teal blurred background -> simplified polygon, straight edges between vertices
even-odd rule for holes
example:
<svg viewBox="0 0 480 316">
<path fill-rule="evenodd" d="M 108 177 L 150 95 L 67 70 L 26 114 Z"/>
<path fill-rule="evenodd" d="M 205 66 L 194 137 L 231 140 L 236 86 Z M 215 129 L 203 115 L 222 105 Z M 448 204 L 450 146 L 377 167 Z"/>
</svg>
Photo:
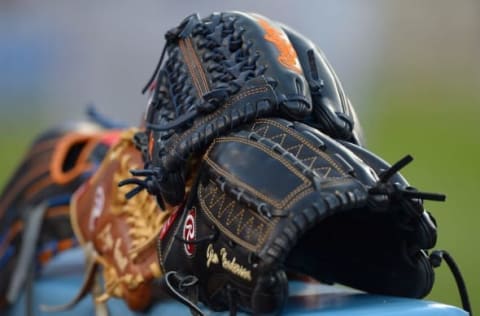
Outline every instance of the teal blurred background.
<svg viewBox="0 0 480 316">
<path fill-rule="evenodd" d="M 473 0 L 384 1 L 380 0 L 344 1 L 295 1 L 281 4 L 277 1 L 147 1 L 136 7 L 133 2 L 104 1 L 62 2 L 25 0 L 0 1 L 0 163 L 0 188 L 4 185 L 34 136 L 41 131 L 61 121 L 83 120 L 85 104 L 94 101 L 101 112 L 136 125 L 140 120 L 147 100 L 139 92 L 153 70 L 163 46 L 163 33 L 193 11 L 206 15 L 213 11 L 234 9 L 257 12 L 288 24 L 309 37 L 321 47 L 334 67 L 359 114 L 369 148 L 392 163 L 408 152 L 417 159 L 402 172 L 411 183 L 422 190 L 447 193 L 447 203 L 426 202 L 426 207 L 436 216 L 439 226 L 438 248 L 448 249 L 456 258 L 464 274 L 475 311 L 480 313 L 480 280 L 478 270 L 480 263 L 480 235 L 477 229 L 480 219 L 477 203 L 480 193 L 480 168 L 478 163 L 480 151 L 480 2 Z M 437 281 L 429 299 L 460 305 L 454 281 L 446 266 L 437 269 Z"/>
</svg>

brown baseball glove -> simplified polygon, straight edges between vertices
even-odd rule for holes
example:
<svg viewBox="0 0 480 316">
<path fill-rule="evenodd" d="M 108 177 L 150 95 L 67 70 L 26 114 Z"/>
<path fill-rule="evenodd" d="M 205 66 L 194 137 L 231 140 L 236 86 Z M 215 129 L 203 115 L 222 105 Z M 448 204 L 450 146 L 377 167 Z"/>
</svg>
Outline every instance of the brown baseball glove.
<svg viewBox="0 0 480 316">
<path fill-rule="evenodd" d="M 73 228 L 80 244 L 85 250 L 87 265 L 84 282 L 77 296 L 68 304 L 55 307 L 45 307 L 46 310 L 64 310 L 72 306 L 91 291 L 98 306 L 111 297 L 123 298 L 130 308 L 136 310 L 143 310 L 151 304 L 153 278 L 161 277 L 162 273 L 157 259 L 155 241 L 163 224 L 171 213 L 171 208 L 161 213 L 154 197 L 145 192 L 141 192 L 127 201 L 125 195 L 131 188 L 117 186 L 118 182 L 128 176 L 129 170 L 141 167 L 143 163 L 141 155 L 132 142 L 134 129 L 116 133 L 112 146 L 93 176 L 75 192 L 72 198 L 70 214 Z M 103 285 L 98 284 L 96 276 L 101 270 L 103 274 Z"/>
</svg>

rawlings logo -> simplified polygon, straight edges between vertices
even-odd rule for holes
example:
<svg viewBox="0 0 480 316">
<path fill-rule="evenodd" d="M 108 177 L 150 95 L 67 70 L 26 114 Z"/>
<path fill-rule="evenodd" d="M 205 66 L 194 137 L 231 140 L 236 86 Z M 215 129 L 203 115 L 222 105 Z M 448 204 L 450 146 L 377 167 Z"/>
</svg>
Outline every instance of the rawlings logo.
<svg viewBox="0 0 480 316">
<path fill-rule="evenodd" d="M 301 74 L 302 72 L 301 68 L 296 52 L 292 46 L 288 38 L 284 32 L 280 29 L 270 24 L 265 20 L 257 16 L 257 20 L 260 25 L 265 31 L 264 38 L 268 41 L 275 45 L 279 53 L 278 60 L 283 66 L 297 73 Z"/>
<path fill-rule="evenodd" d="M 188 242 L 189 241 L 194 241 L 196 233 L 195 220 L 196 213 L 195 212 L 195 208 L 193 208 L 189 210 L 184 223 L 183 232 L 183 239 Z M 194 244 L 192 243 L 185 243 L 184 245 L 184 249 L 187 256 L 191 256 L 194 254 L 195 248 Z"/>
</svg>

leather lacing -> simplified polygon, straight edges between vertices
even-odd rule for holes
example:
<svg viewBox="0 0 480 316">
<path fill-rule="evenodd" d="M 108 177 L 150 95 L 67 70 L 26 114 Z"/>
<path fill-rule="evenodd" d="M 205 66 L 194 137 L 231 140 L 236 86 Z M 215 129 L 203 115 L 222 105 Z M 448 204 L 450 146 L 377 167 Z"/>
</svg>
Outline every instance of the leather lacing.
<svg viewBox="0 0 480 316">
<path fill-rule="evenodd" d="M 377 185 L 370 189 L 369 193 L 373 195 L 387 195 L 391 201 L 399 202 L 409 214 L 418 217 L 423 210 L 420 210 L 412 200 L 422 200 L 445 201 L 445 195 L 436 193 L 422 192 L 412 188 L 401 188 L 398 184 L 388 182 L 394 174 L 395 174 L 412 161 L 412 157 L 408 155 L 403 158 L 393 165 L 388 169 L 381 173 Z M 438 268 L 444 259 L 455 278 L 455 279 L 462 303 L 463 309 L 472 314 L 467 289 L 463 278 L 459 269 L 452 256 L 445 250 L 435 250 L 429 256 L 430 262 L 434 268 Z M 224 192 L 228 191 L 244 202 L 256 204 L 259 213 L 263 214 L 263 205 L 255 203 L 244 194 L 235 188 L 225 185 L 223 178 L 217 178 L 216 182 Z M 133 190 L 129 194 L 136 194 L 135 192 L 145 188 L 155 193 L 155 183 L 151 180 L 128 179 L 123 181 L 125 184 L 134 182 L 140 186 Z M 215 233 L 201 239 L 193 241 L 184 240 L 180 237 L 175 237 L 185 243 L 199 243 L 217 238 Z M 156 172 L 149 170 L 135 171 L 137 175 L 149 175 Z M 236 311 L 231 305 L 235 302 L 229 300 L 230 309 L 233 316 Z M 265 214 L 268 217 L 272 217 L 271 210 Z M 182 296 L 181 302 L 189 300 Z M 173 295 L 182 295 L 178 291 Z M 189 301 L 188 306 L 193 302 Z M 158 171 L 156 176 L 159 176 Z"/>
<path fill-rule="evenodd" d="M 398 184 L 388 182 L 394 175 L 413 160 L 413 156 L 407 155 L 394 164 L 388 169 L 381 173 L 377 185 L 370 189 L 369 193 L 373 195 L 387 195 L 391 201 L 399 202 L 410 215 L 419 217 L 424 210 L 415 207 L 415 203 L 410 202 L 416 199 L 438 201 L 445 201 L 446 196 L 442 194 L 416 191 L 418 190 L 410 187 L 402 188 Z M 429 260 L 434 269 L 441 265 L 442 259 L 446 262 L 450 270 L 454 277 L 461 299 L 463 309 L 473 316 L 465 282 L 458 266 L 451 255 L 446 250 L 433 250 L 429 256 Z"/>
<path fill-rule="evenodd" d="M 198 297 L 198 278 L 192 275 L 183 275 L 176 271 L 169 271 L 162 279 L 160 285 L 175 299 L 186 306 L 189 307 L 193 315 L 203 316 L 204 314 L 197 305 Z M 446 250 L 435 250 L 430 254 L 429 259 L 432 266 L 436 268 L 441 265 L 442 259 L 446 262 L 450 270 L 454 276 L 461 299 L 463 309 L 468 312 L 470 316 L 474 316 L 473 315 L 465 282 L 458 266 L 451 255 Z M 234 292 L 231 286 L 227 284 L 225 288 L 227 291 L 228 303 L 230 315 L 237 315 L 237 307 Z M 201 240 L 191 241 L 184 240 L 179 237 L 180 240 L 187 243 L 195 243 L 195 244 L 216 238 L 210 235 Z M 178 279 L 178 285 L 176 286 L 171 282 L 172 277 Z M 194 289 L 189 292 L 186 290 L 192 288 Z"/>
<path fill-rule="evenodd" d="M 129 127 L 127 123 L 119 121 L 112 120 L 112 119 L 99 112 L 93 103 L 88 103 L 90 104 L 87 104 L 86 114 L 89 119 L 93 122 L 99 125 L 104 128 L 109 129 L 125 129 Z"/>
<path fill-rule="evenodd" d="M 435 250 L 430 254 L 429 259 L 432 266 L 436 268 L 440 266 L 443 259 L 446 262 L 450 270 L 454 277 L 460 296 L 462 304 L 463 309 L 468 312 L 472 316 L 473 316 L 469 299 L 468 293 L 465 282 L 458 266 L 451 255 L 447 251 L 443 250 Z"/>
<path fill-rule="evenodd" d="M 223 176 L 216 174 L 213 170 L 209 170 L 214 178 L 214 182 L 217 184 L 221 191 L 228 194 L 236 199 L 236 201 L 243 203 L 248 207 L 250 207 L 257 211 L 258 213 L 268 219 L 272 219 L 274 217 L 285 217 L 289 215 L 288 210 L 283 210 L 275 208 L 271 205 L 262 201 L 248 192 L 241 188 L 235 186 L 231 183 L 226 180 Z"/>
<path fill-rule="evenodd" d="M 196 316 L 203 316 L 204 314 L 198 306 L 198 299 L 199 295 L 198 288 L 199 280 L 195 275 L 184 274 L 173 270 L 166 273 L 160 281 L 160 286 L 165 290 L 176 300 L 189 308 L 192 314 Z M 212 226 L 213 233 L 206 236 L 198 238 L 194 240 L 187 240 L 177 235 L 174 236 L 174 238 L 186 244 L 200 244 L 206 242 L 210 242 L 218 238 L 219 230 L 214 226 Z"/>
<path fill-rule="evenodd" d="M 142 91 L 146 92 L 150 87 L 154 90 L 150 106 L 153 113 L 148 113 L 146 127 L 160 133 L 157 154 L 161 157 L 167 154 L 165 146 L 170 138 L 175 134 L 175 130 L 188 128 L 191 121 L 201 113 L 208 113 L 214 110 L 230 96 L 238 92 L 247 80 L 260 76 L 265 72 L 266 68 L 256 64 L 260 55 L 251 53 L 252 42 L 244 43 L 242 37 L 244 29 L 234 27 L 235 19 L 221 15 L 213 15 L 205 22 L 201 22 L 198 15 L 190 15 L 178 27 L 168 32 L 166 36 L 167 41 L 163 49 L 158 63 L 152 76 Z M 211 78 L 212 89 L 203 96 L 203 101 L 198 101 L 193 96 L 193 86 L 187 81 L 189 77 L 181 60 L 179 49 L 171 44 L 176 41 L 191 36 L 197 40 L 197 48 Z M 160 196 L 160 189 L 158 184 L 165 180 L 164 172 L 159 168 L 149 167 L 132 173 L 133 176 L 146 176 L 146 180 L 128 179 L 124 181 L 119 185 L 136 184 L 138 186 L 126 195 L 129 199 L 145 188 L 149 193 Z M 160 70 L 168 50 L 169 57 L 164 68 Z"/>
<path fill-rule="evenodd" d="M 199 280 L 195 275 L 183 274 L 177 271 L 168 271 L 160 281 L 160 286 L 165 290 L 176 300 L 189 308 L 193 316 L 201 316 L 205 315 L 199 307 L 198 302 L 199 293 L 198 290 Z M 179 236 L 175 235 L 174 238 L 186 244 L 198 244 L 212 241 L 218 238 L 219 230 L 214 226 L 212 226 L 213 233 L 204 237 L 193 240 L 186 240 Z M 225 287 L 227 295 L 229 312 L 231 316 L 237 315 L 236 292 L 229 283 Z M 249 256 L 249 262 L 255 260 Z"/>
<path fill-rule="evenodd" d="M 157 76 L 155 91 L 156 95 L 161 85 L 160 76 L 165 75 L 172 104 L 168 110 L 175 114 L 173 119 L 163 120 L 158 125 L 151 121 L 147 122 L 147 127 L 156 131 L 163 131 L 181 127 L 192 120 L 200 113 L 208 113 L 213 111 L 230 96 L 238 92 L 243 86 L 245 82 L 264 73 L 267 68 L 257 64 L 260 55 L 251 53 L 252 42 L 244 43 L 242 36 L 245 30 L 234 26 L 235 18 L 219 15 L 212 15 L 206 22 L 201 22 L 198 15 L 191 15 L 177 28 L 167 34 L 167 41 L 156 68 L 154 74 L 147 84 L 143 91 L 145 92 L 152 84 Z M 194 37 L 197 44 L 197 49 L 209 75 L 212 85 L 211 90 L 202 96 L 203 101 L 196 100 L 192 91 L 193 87 L 189 82 L 189 76 L 185 68 L 178 48 L 169 44 L 186 37 Z M 163 70 L 159 71 L 167 50 L 170 56 Z M 158 103 L 158 98 L 154 98 L 153 102 Z M 159 104 L 153 104 L 157 109 Z"/>
<path fill-rule="evenodd" d="M 258 117 L 263 117 L 279 110 L 290 102 L 304 103 L 306 109 L 311 109 L 311 104 L 304 95 L 278 95 L 273 91 L 278 83 L 274 78 L 263 77 L 267 67 L 259 62 L 260 54 L 253 49 L 253 42 L 244 38 L 245 29 L 236 23 L 236 18 L 225 14 L 214 14 L 202 21 L 197 15 L 193 15 L 184 20 L 178 27 L 168 32 L 166 36 L 167 41 L 156 69 L 144 91 L 150 87 L 153 91 L 146 122 L 147 133 L 155 132 L 155 143 L 143 171 L 151 173 L 142 183 L 138 182 L 138 188 L 135 192 L 146 188 L 150 193 L 163 193 L 161 198 L 174 205 L 183 195 L 182 188 L 188 159 L 195 153 L 199 153 L 207 147 L 213 139 L 241 124 L 248 123 Z M 233 109 L 226 110 L 224 114 L 204 123 L 193 133 L 171 143 L 174 137 L 191 128 L 194 120 L 214 111 L 229 100 L 235 102 L 232 98 L 251 80 L 257 80 L 265 86 L 264 90 L 254 92 L 266 94 L 253 103 L 241 102 Z M 201 98 L 195 96 L 200 91 L 194 91 L 192 80 L 201 85 Z M 187 61 L 194 64 L 197 57 L 200 65 L 188 65 L 184 55 L 193 57 Z M 204 82 L 202 71 L 208 72 L 208 83 Z M 162 68 L 163 60 L 168 51 L 168 59 Z M 173 45 L 178 42 L 183 45 Z"/>
<path fill-rule="evenodd" d="M 198 293 L 198 278 L 192 275 L 183 275 L 176 271 L 168 271 L 165 275 L 160 281 L 160 286 L 166 290 L 172 297 L 184 305 L 190 308 L 192 315 L 199 316 L 205 315 L 202 311 L 197 305 Z"/>
<path fill-rule="evenodd" d="M 191 15 L 179 27 L 167 33 L 167 41 L 153 75 L 142 92 L 153 86 L 154 92 L 151 105 L 157 112 L 157 117 L 148 117 L 146 127 L 152 130 L 161 132 L 160 156 L 166 142 L 174 133 L 173 129 L 187 129 L 191 121 L 200 113 L 208 113 L 215 110 L 228 97 L 238 92 L 247 80 L 262 75 L 266 69 L 262 66 L 257 65 L 259 56 L 251 53 L 252 43 L 242 41 L 243 29 L 234 27 L 235 19 L 221 15 L 212 15 L 206 23 L 202 23 L 197 15 Z M 196 37 L 198 51 L 207 50 L 200 56 L 207 66 L 206 70 L 209 74 L 212 81 L 212 89 L 204 95 L 201 103 L 192 96 L 192 85 L 187 82 L 188 76 L 181 66 L 179 50 L 168 44 L 189 36 Z M 441 201 L 446 200 L 443 194 L 420 192 L 412 188 L 402 188 L 388 181 L 392 176 L 412 160 L 411 156 L 407 156 L 380 175 L 380 181 L 368 192 L 373 195 L 387 195 L 389 199 L 397 201 L 408 210 L 418 216 L 419 210 L 410 201 L 415 199 Z M 119 185 L 136 183 L 138 187 L 126 194 L 128 199 L 144 189 L 158 197 L 160 196 L 158 184 L 164 177 L 161 168 L 147 168 L 131 172 L 135 176 L 146 176 L 145 180 L 129 179 L 122 181 Z M 446 261 L 455 277 L 464 309 L 471 313 L 470 306 L 465 284 L 458 268 L 449 254 L 444 251 L 435 251 L 429 256 L 433 267 L 439 266 L 442 259 Z M 171 270 L 164 278 L 166 286 L 175 297 L 191 308 L 192 312 L 202 315 L 201 310 L 192 302 L 181 294 L 172 284 L 172 278 L 176 278 L 183 289 L 194 286 L 199 282 L 192 276 L 183 276 Z M 322 82 L 313 82 L 309 83 L 313 89 L 312 94 L 320 96 Z M 160 71 L 167 49 L 169 52 L 169 59 L 164 69 Z M 352 123 L 347 117 L 339 117 L 349 126 L 348 130 L 352 130 Z M 232 314 L 236 312 L 233 300 L 228 300 Z M 167 90 L 162 90 L 162 80 L 166 80 Z M 333 129 L 335 124 L 329 120 L 326 125 Z M 161 197 L 158 202 L 162 204 Z"/>
<path fill-rule="evenodd" d="M 446 197 L 444 194 L 433 193 L 427 192 L 421 192 L 411 187 L 403 188 L 393 183 L 388 182 L 394 175 L 412 161 L 413 161 L 413 156 L 407 155 L 401 159 L 379 175 L 379 180 L 376 185 L 369 190 L 369 193 L 373 195 L 386 195 L 392 200 L 401 202 L 410 199 L 416 199 L 436 201 L 445 201 Z M 415 209 L 414 212 L 418 213 Z"/>
</svg>

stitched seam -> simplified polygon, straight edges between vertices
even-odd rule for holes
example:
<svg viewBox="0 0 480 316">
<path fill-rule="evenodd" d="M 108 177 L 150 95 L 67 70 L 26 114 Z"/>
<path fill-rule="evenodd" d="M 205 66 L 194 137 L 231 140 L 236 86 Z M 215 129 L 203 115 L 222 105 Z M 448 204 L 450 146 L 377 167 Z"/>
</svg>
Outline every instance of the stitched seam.
<svg viewBox="0 0 480 316">
<path fill-rule="evenodd" d="M 310 188 L 308 188 L 304 191 L 296 195 L 294 199 L 293 199 L 287 204 L 286 208 L 291 208 L 296 203 L 301 200 L 306 196 L 311 193 L 315 191 L 311 186 Z"/>
<path fill-rule="evenodd" d="M 250 188 L 265 200 L 277 207 L 281 208 L 285 205 L 286 201 L 290 199 L 292 195 L 297 194 L 297 191 L 300 191 L 309 185 L 309 182 L 307 178 L 303 176 L 303 174 L 291 165 L 289 161 L 278 155 L 272 152 L 268 147 L 258 143 L 249 141 L 242 138 L 232 137 L 227 137 L 218 139 L 218 143 L 223 142 L 234 141 L 250 145 L 259 149 L 264 152 L 271 157 L 277 159 L 281 162 L 293 173 L 303 180 L 304 184 L 300 186 L 285 197 L 285 198 L 278 202 L 269 198 L 253 188 Z M 222 172 L 224 176 L 229 177 L 230 179 L 231 175 L 225 171 L 207 156 L 207 160 L 214 164 L 217 168 L 216 170 Z M 239 181 L 234 181 L 248 187 L 249 186 Z"/>
<path fill-rule="evenodd" d="M 216 219 L 216 217 L 211 214 L 211 210 L 210 209 L 205 203 L 203 193 L 203 189 L 199 188 L 200 203 L 202 208 L 207 217 L 214 223 L 215 223 L 218 229 L 224 234 L 233 240 L 247 249 L 251 251 L 256 252 L 258 248 L 254 245 L 247 242 L 246 241 L 239 238 L 228 230 L 223 224 Z"/>
<path fill-rule="evenodd" d="M 187 38 L 186 41 L 186 46 L 189 50 L 193 61 L 196 66 L 198 71 L 196 73 L 198 76 L 200 80 L 199 82 L 202 94 L 202 95 L 209 91 L 209 85 L 207 79 L 205 75 L 205 71 L 193 45 L 192 40 L 191 38 Z"/>
<path fill-rule="evenodd" d="M 212 196 L 210 200 L 211 201 L 210 208 L 211 208 L 217 205 L 220 200 L 222 202 L 220 208 L 224 208 L 226 209 L 230 208 L 233 209 L 237 203 L 233 198 L 231 202 L 226 203 L 227 207 L 225 207 L 226 200 L 226 196 L 223 192 L 219 191 L 218 187 L 214 181 L 210 180 L 209 181 L 212 185 L 213 183 L 212 188 L 208 190 L 209 194 L 205 197 Z M 270 223 L 261 216 L 255 213 L 252 215 L 255 217 L 263 223 L 266 224 Z M 222 217 L 225 212 L 225 210 L 221 212 L 220 217 L 221 215 Z M 216 195 L 219 195 L 220 193 L 221 197 L 216 197 Z"/>
<path fill-rule="evenodd" d="M 252 130 L 256 130 L 256 133 L 260 134 L 261 136 L 266 137 L 266 135 L 268 131 L 270 126 L 266 124 L 262 127 L 257 130 L 256 129 L 258 124 L 259 123 L 257 122 L 261 120 L 257 120 L 254 124 L 253 123 Z"/>
<path fill-rule="evenodd" d="M 275 136 L 271 137 L 271 140 L 277 142 L 283 147 L 284 145 L 284 143 L 288 135 L 285 133 L 281 133 Z M 280 141 L 275 140 L 277 139 L 280 138 Z M 265 138 L 266 133 L 265 135 L 263 135 Z"/>
<path fill-rule="evenodd" d="M 309 158 L 305 158 L 301 160 L 306 164 L 307 161 L 310 161 L 308 166 L 311 170 L 312 168 L 312 167 L 316 161 L 317 161 L 318 157 L 313 156 Z"/>
<path fill-rule="evenodd" d="M 200 203 L 202 208 L 209 219 L 216 224 L 217 228 L 224 234 L 230 238 L 237 243 L 241 245 L 247 249 L 254 252 L 258 252 L 260 248 L 266 240 L 266 237 L 270 235 L 274 225 L 279 221 L 277 220 L 273 221 L 270 223 L 265 221 L 255 213 L 251 213 L 252 216 L 254 216 L 261 221 L 261 222 L 266 228 L 264 234 L 260 234 L 259 242 L 256 244 L 252 244 L 247 242 L 239 237 L 233 233 L 219 221 L 216 218 L 211 212 L 211 209 L 206 204 L 205 199 L 204 190 L 200 185 L 198 192 L 200 199 Z M 208 195 L 213 195 L 213 193 L 206 192 L 208 198 Z M 256 230 L 262 231 L 258 226 Z M 214 184 L 215 190 L 218 190 L 215 185 Z"/>
<path fill-rule="evenodd" d="M 229 173 L 225 171 L 213 161 L 207 157 L 208 153 L 206 155 L 205 161 L 215 170 L 228 179 L 239 186 L 244 188 L 252 192 L 266 201 L 278 208 L 283 208 L 290 198 L 310 185 L 309 184 L 308 179 L 302 175 L 299 171 L 290 165 L 290 163 L 277 155 L 273 155 L 265 151 L 264 148 L 259 147 L 256 143 L 245 141 L 241 138 L 236 138 L 228 137 L 226 138 L 222 138 L 217 142 L 222 142 L 223 139 L 229 139 L 237 141 L 241 143 L 252 145 L 257 148 L 263 151 L 270 156 L 274 158 L 278 158 L 287 168 L 301 179 L 303 180 L 303 184 L 298 187 L 284 198 L 280 201 L 276 201 L 272 199 L 260 192 L 246 184 L 235 178 Z"/>
<path fill-rule="evenodd" d="M 202 96 L 200 84 L 196 75 L 195 74 L 194 66 L 191 64 L 192 60 L 191 55 L 186 45 L 185 40 L 180 40 L 179 42 L 179 46 L 182 53 L 184 62 L 185 62 L 189 71 L 192 82 L 195 87 L 195 89 L 199 98 L 202 98 Z"/>
<path fill-rule="evenodd" d="M 179 136 L 177 140 L 173 144 L 171 148 L 175 148 L 180 143 L 186 139 L 192 134 L 197 131 L 198 128 L 206 124 L 223 115 L 225 111 L 230 105 L 244 97 L 252 95 L 259 92 L 263 92 L 267 91 L 266 87 L 259 87 L 261 88 L 256 87 L 246 91 L 238 95 L 236 95 L 226 102 L 224 105 L 214 112 L 205 116 L 201 118 L 189 129 Z"/>
<path fill-rule="evenodd" d="M 322 175 L 323 177 L 328 178 L 330 173 L 332 169 L 333 168 L 327 167 L 318 167 L 320 168 L 315 168 L 312 170 L 317 171 L 322 170 L 326 170 Z M 334 176 L 330 177 L 331 178 L 341 178 L 339 177 L 332 177 Z"/>
<path fill-rule="evenodd" d="M 289 133 L 289 129 L 286 127 L 280 124 L 275 121 L 267 119 L 260 119 L 259 121 L 263 122 L 267 124 L 270 124 L 282 130 L 304 144 L 316 153 L 323 157 L 326 160 L 332 165 L 334 166 L 337 171 L 341 174 L 345 176 L 347 175 L 343 169 L 325 153 L 321 151 L 320 151 L 304 139 L 300 137 L 298 132 L 291 130 L 292 133 Z"/>
<path fill-rule="evenodd" d="M 289 193 L 286 197 L 279 201 L 274 200 L 250 186 L 237 179 L 223 169 L 212 160 L 208 156 L 213 145 L 212 145 L 205 155 L 205 161 L 216 171 L 227 178 L 235 184 L 248 190 L 278 208 L 283 208 L 291 198 L 309 186 L 310 182 L 302 173 L 292 166 L 290 162 L 272 151 L 267 147 L 265 145 L 250 141 L 237 137 L 223 137 L 215 140 L 213 144 L 234 141 L 255 147 L 271 157 L 279 161 L 296 176 L 302 180 L 303 184 L 299 186 L 294 190 Z"/>
<path fill-rule="evenodd" d="M 304 146 L 304 144 L 297 144 L 295 145 L 290 146 L 292 147 L 284 148 L 288 151 L 294 155 L 295 157 L 303 162 L 303 159 L 299 158 L 299 156 Z M 294 150 L 298 150 L 297 151 L 295 154 Z"/>
<path fill-rule="evenodd" d="M 227 100 L 226 105 L 227 106 L 231 105 L 232 103 L 236 102 L 241 99 L 245 97 L 247 97 L 260 92 L 265 92 L 269 90 L 264 86 L 262 87 L 258 87 L 252 88 L 241 93 L 234 95 L 231 99 Z"/>
</svg>

